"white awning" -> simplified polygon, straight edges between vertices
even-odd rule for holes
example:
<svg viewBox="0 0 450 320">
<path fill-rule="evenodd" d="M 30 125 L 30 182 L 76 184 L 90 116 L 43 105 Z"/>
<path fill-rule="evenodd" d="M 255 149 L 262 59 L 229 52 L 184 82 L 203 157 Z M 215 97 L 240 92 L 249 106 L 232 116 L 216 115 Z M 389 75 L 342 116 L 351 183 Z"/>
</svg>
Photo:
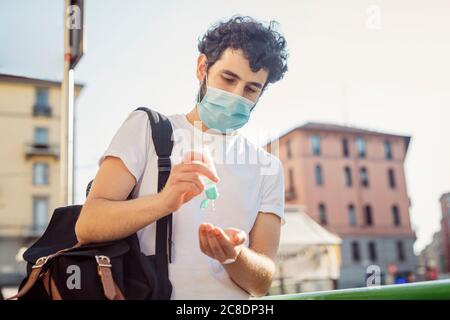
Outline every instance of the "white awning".
<svg viewBox="0 0 450 320">
<path fill-rule="evenodd" d="M 331 279 L 338 279 L 340 270 L 340 246 L 342 242 L 341 238 L 327 230 L 317 223 L 299 206 L 286 206 L 285 217 L 285 223 L 281 229 L 280 242 L 278 253 L 278 264 L 277 277 L 281 277 L 287 281 L 305 281 Z"/>
<path fill-rule="evenodd" d="M 302 250 L 306 247 L 314 245 L 340 245 L 342 242 L 341 238 L 325 229 L 316 222 L 306 213 L 299 207 L 291 207 L 286 207 L 285 216 L 285 223 L 281 229 L 279 252 L 281 254 L 287 254 Z"/>
</svg>

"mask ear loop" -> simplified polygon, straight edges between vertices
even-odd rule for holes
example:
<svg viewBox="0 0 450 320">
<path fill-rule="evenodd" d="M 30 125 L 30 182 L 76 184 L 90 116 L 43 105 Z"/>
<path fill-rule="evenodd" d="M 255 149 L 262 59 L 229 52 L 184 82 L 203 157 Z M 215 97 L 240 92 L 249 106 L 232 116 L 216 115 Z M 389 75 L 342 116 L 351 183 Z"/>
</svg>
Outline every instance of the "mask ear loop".
<svg viewBox="0 0 450 320">
<path fill-rule="evenodd" d="M 259 95 L 258 97 L 254 104 L 250 110 L 250 112 L 252 112 L 256 106 L 259 101 L 259 97 L 260 99 Z"/>
<path fill-rule="evenodd" d="M 201 102 L 200 97 L 201 90 L 202 86 L 202 82 L 200 80 L 200 88 L 198 92 L 197 99 L 197 104 Z M 207 69 L 208 63 L 206 60 L 205 65 L 206 65 L 205 68 L 206 68 L 205 73 L 205 87 L 207 91 L 207 71 L 208 73 Z M 206 96 L 206 91 L 205 94 Z"/>
</svg>

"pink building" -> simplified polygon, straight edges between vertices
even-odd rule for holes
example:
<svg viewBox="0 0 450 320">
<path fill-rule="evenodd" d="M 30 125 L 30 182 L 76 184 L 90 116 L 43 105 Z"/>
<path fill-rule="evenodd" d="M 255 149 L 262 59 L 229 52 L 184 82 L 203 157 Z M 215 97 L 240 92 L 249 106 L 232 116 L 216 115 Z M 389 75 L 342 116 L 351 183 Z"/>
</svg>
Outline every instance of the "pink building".
<svg viewBox="0 0 450 320">
<path fill-rule="evenodd" d="M 279 138 L 278 155 L 284 165 L 286 196 L 286 204 L 302 204 L 310 216 L 328 229 L 343 238 L 341 278 L 338 283 L 339 288 L 366 286 L 366 268 L 371 265 L 379 266 L 383 283 L 387 272 L 388 265 L 395 265 L 397 270 L 397 279 L 400 283 L 410 273 L 415 271 L 416 259 L 413 250 L 415 235 L 411 227 L 409 213 L 410 204 L 405 180 L 404 163 L 411 137 L 377 132 L 338 125 L 318 123 L 308 123 L 286 133 Z M 272 149 L 269 144 L 266 149 Z"/>
<path fill-rule="evenodd" d="M 441 231 L 440 233 L 441 237 L 440 241 L 441 245 L 441 251 L 443 272 L 450 273 L 450 192 L 442 195 L 440 199 L 441 206 L 442 212 L 441 227 Z"/>
</svg>

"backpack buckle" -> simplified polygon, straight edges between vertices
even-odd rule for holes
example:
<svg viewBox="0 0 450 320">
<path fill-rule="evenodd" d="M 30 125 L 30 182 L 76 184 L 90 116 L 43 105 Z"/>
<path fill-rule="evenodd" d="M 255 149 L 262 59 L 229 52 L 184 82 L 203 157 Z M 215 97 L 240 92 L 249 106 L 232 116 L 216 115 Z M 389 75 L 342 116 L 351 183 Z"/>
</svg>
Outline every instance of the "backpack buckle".
<svg viewBox="0 0 450 320">
<path fill-rule="evenodd" d="M 48 256 L 44 256 L 46 257 L 41 257 L 37 259 L 36 263 L 32 266 L 32 269 L 42 268 L 48 260 Z"/>
<path fill-rule="evenodd" d="M 159 157 L 158 160 L 158 168 L 159 172 L 164 171 L 170 171 L 171 169 L 171 162 L 170 157 Z"/>
<path fill-rule="evenodd" d="M 110 263 L 110 258 L 106 256 L 102 255 L 97 255 L 95 256 L 98 266 L 101 267 L 112 267 L 112 265 Z"/>
</svg>

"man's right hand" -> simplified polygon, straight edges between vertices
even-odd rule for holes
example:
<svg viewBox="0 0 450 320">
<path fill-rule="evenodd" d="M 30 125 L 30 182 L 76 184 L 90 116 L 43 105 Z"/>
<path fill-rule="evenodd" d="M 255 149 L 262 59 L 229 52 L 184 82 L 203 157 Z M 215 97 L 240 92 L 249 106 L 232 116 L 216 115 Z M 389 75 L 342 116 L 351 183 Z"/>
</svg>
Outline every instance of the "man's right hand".
<svg viewBox="0 0 450 320">
<path fill-rule="evenodd" d="M 219 182 L 219 178 L 209 169 L 207 160 L 202 155 L 194 152 L 185 155 L 183 162 L 172 167 L 169 177 L 164 188 L 159 194 L 167 213 L 173 212 L 179 209 L 182 205 L 190 200 L 204 191 L 204 186 L 200 178 L 201 174 L 214 182 Z"/>
</svg>

